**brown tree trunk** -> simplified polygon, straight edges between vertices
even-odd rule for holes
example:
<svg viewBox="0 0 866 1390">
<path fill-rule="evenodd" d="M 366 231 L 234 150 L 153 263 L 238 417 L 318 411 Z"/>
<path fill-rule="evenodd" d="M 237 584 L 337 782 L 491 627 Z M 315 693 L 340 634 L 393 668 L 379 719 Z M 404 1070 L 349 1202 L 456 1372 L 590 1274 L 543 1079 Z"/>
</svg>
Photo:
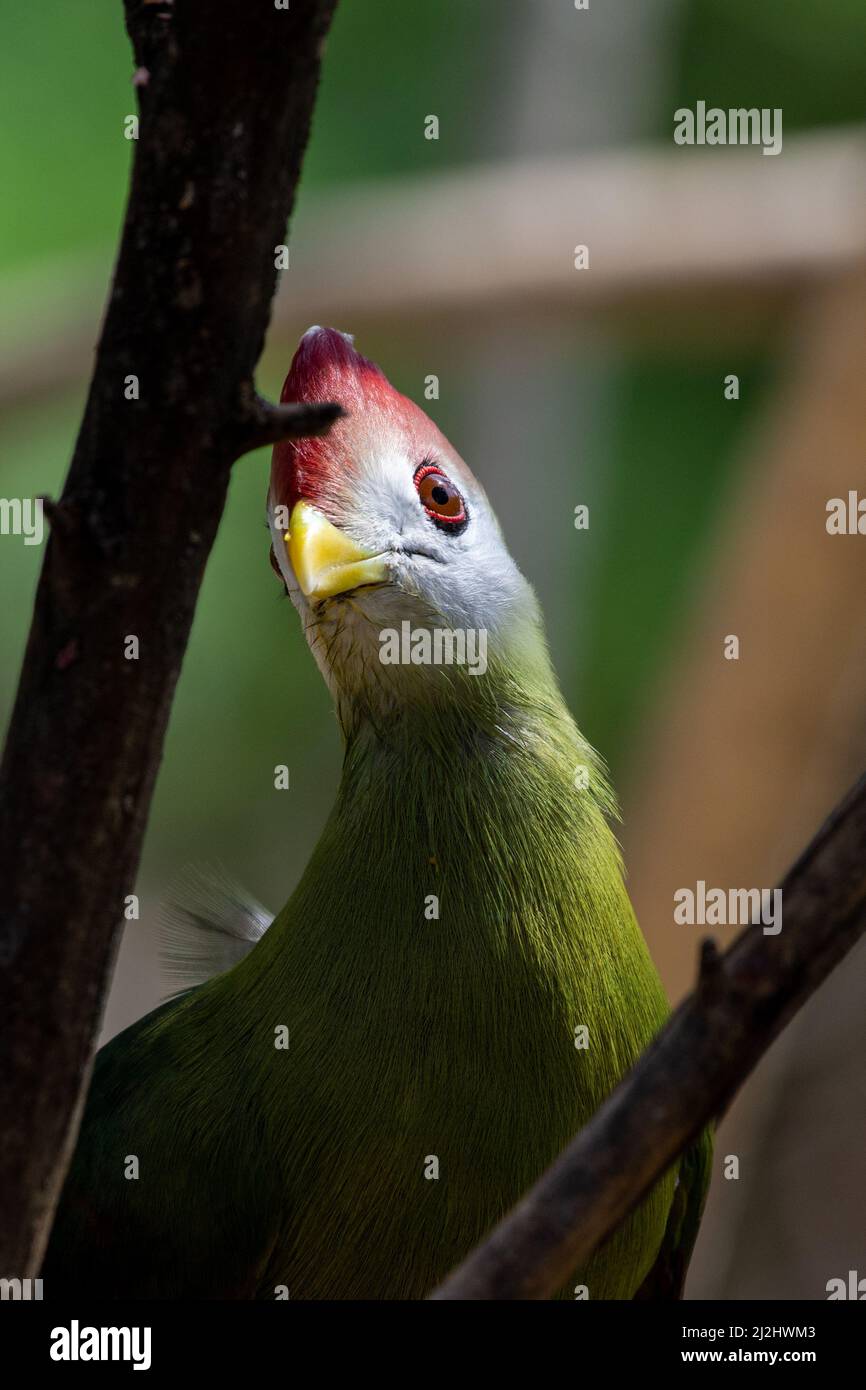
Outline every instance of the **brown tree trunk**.
<svg viewBox="0 0 866 1390">
<path fill-rule="evenodd" d="M 127 23 L 134 50 L 140 120 L 125 227 L 86 410 L 62 498 L 48 510 L 52 525 L 0 781 L 0 1274 L 24 1278 L 37 1272 L 74 1137 L 126 896 L 132 889 L 170 707 L 207 558 L 222 514 L 232 462 L 245 450 L 286 433 L 316 432 L 334 415 L 271 408 L 257 400 L 252 385 L 276 280 L 275 247 L 283 243 L 310 123 L 324 40 L 336 0 L 294 0 L 289 9 L 239 0 L 126 0 Z M 138 659 L 128 659 L 130 637 L 138 640 Z"/>
</svg>

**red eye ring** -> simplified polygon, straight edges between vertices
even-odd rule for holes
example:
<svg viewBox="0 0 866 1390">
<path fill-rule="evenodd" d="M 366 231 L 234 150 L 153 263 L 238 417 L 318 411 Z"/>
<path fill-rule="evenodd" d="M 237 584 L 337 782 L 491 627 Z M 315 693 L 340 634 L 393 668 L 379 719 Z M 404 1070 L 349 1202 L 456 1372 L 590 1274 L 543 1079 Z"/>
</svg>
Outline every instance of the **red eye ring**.
<svg viewBox="0 0 866 1390">
<path fill-rule="evenodd" d="M 467 519 L 466 508 L 461 494 L 448 477 L 438 465 L 428 462 L 423 464 L 416 470 L 413 480 L 426 514 L 438 525 L 446 529 L 462 527 Z"/>
</svg>

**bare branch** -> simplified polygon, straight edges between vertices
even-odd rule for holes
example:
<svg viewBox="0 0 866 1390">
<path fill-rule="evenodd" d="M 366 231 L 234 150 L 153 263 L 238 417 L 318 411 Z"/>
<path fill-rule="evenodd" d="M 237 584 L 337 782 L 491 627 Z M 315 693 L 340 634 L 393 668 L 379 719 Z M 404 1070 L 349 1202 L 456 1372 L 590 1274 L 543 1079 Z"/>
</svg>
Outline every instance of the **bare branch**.
<svg viewBox="0 0 866 1390">
<path fill-rule="evenodd" d="M 335 421 L 345 415 L 344 409 L 337 403 L 303 404 L 272 404 L 256 396 L 253 407 L 241 426 L 240 451 L 245 452 L 267 445 L 272 445 L 284 439 L 322 435 L 327 432 Z"/>
<path fill-rule="evenodd" d="M 134 51 L 140 118 L 126 222 L 85 413 L 63 496 L 48 512 L 52 522 L 27 651 L 0 775 L 0 1267 L 5 1276 L 28 1277 L 38 1268 L 72 1143 L 124 907 L 134 877 L 173 695 L 207 558 L 222 514 L 232 462 L 242 450 L 289 433 L 327 427 L 327 413 L 268 407 L 242 416 L 267 325 L 281 248 L 307 139 L 323 43 L 336 0 L 305 0 L 288 8 L 237 0 L 154 6 L 126 0 L 126 17 Z M 139 660 L 124 659 L 129 636 L 138 638 Z"/>
<path fill-rule="evenodd" d="M 711 944 L 703 944 L 700 983 L 616 1090 L 552 1166 L 505 1219 L 432 1296 L 437 1300 L 543 1299 L 561 1287 L 615 1229 L 676 1158 L 709 1122 L 723 1113 L 731 1099 L 775 1038 L 861 936 L 866 926 L 866 780 L 864 776 L 827 822 L 782 882 L 783 926 L 777 935 L 766 935 L 760 923 L 749 926 L 722 957 Z"/>
</svg>

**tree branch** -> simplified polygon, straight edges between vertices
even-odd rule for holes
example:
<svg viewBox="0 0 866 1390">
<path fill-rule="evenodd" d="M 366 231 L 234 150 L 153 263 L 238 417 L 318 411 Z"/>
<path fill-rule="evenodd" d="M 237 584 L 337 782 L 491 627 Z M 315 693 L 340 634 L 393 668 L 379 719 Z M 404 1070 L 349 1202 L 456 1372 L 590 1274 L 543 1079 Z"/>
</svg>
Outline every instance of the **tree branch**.
<svg viewBox="0 0 866 1390">
<path fill-rule="evenodd" d="M 276 280 L 276 250 L 283 242 L 308 132 L 323 44 L 336 0 L 300 0 L 288 9 L 238 0 L 180 0 L 158 5 L 126 0 L 126 19 L 134 51 L 140 119 L 125 226 L 86 409 L 63 496 L 50 510 L 52 525 L 0 781 L 0 1273 L 23 1278 L 37 1272 L 72 1143 L 127 894 L 133 882 L 170 707 L 207 558 L 223 509 L 232 461 L 244 450 L 296 432 L 325 429 L 334 412 L 272 407 L 251 399 L 251 380 L 261 349 Z M 126 660 L 128 637 L 138 638 L 139 659 Z"/>
<path fill-rule="evenodd" d="M 244 452 L 267 445 L 273 445 L 284 439 L 320 435 L 326 433 L 335 421 L 345 415 L 344 409 L 337 403 L 303 404 L 285 404 L 275 405 L 256 396 L 248 413 L 244 415 L 240 424 L 240 451 Z"/>
<path fill-rule="evenodd" d="M 842 802 L 782 882 L 782 932 L 766 936 L 758 923 L 746 928 L 722 957 L 711 942 L 702 946 L 700 979 L 696 991 L 683 1003 L 622 1083 L 526 1196 L 432 1296 L 436 1300 L 544 1299 L 561 1287 L 615 1229 L 676 1158 L 709 1122 L 723 1113 L 736 1091 L 780 1032 L 861 936 L 866 926 L 866 776 Z"/>
</svg>

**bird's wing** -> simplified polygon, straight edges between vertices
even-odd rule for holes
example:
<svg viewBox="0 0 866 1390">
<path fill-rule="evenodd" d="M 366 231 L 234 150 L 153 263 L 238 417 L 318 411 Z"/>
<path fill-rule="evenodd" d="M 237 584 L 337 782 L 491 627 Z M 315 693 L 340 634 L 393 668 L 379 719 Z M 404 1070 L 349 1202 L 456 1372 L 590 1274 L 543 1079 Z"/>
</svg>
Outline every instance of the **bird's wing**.
<svg viewBox="0 0 866 1390">
<path fill-rule="evenodd" d="M 692 1250 L 697 1236 L 710 1177 L 712 1162 L 712 1134 L 707 1128 L 683 1155 L 680 1165 L 678 1179 L 665 1231 L 656 1261 L 634 1296 L 635 1300 L 677 1300 L 681 1298 Z"/>
<path fill-rule="evenodd" d="M 197 867 L 189 868 L 174 885 L 159 914 L 160 961 L 168 998 L 201 984 L 237 964 L 255 945 L 273 921 L 273 915 L 221 869 Z"/>
</svg>

